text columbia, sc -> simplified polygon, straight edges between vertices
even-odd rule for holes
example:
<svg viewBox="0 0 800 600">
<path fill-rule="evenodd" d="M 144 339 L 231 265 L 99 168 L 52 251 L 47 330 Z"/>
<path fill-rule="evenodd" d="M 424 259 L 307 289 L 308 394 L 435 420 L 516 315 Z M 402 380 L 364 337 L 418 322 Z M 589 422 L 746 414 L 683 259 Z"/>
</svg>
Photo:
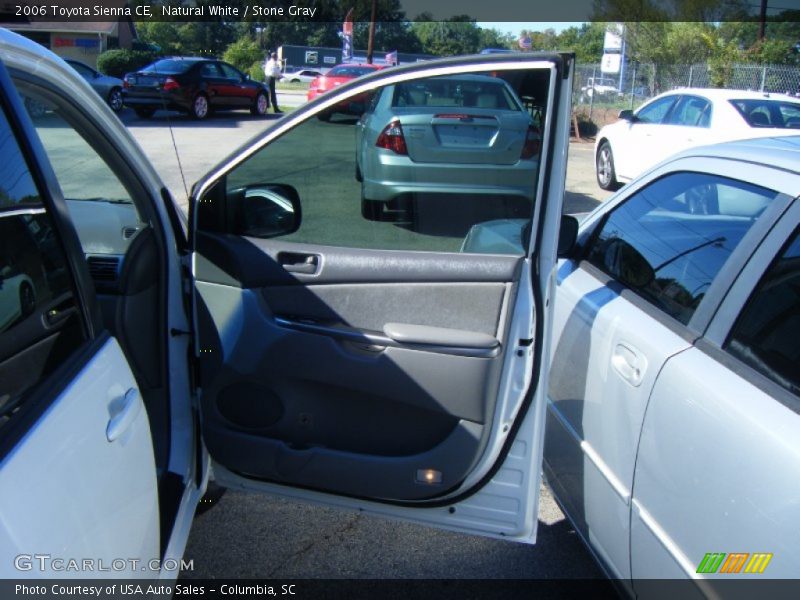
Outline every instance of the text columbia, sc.
<svg viewBox="0 0 800 600">
<path fill-rule="evenodd" d="M 161 6 L 161 16 L 168 17 L 189 17 L 202 18 L 208 16 L 221 16 L 243 18 L 250 16 L 261 17 L 282 17 L 289 16 L 314 17 L 318 7 L 311 8 L 292 5 L 285 7 L 271 7 L 255 5 L 247 5 L 242 8 L 230 6 L 210 5 L 202 6 Z"/>
</svg>

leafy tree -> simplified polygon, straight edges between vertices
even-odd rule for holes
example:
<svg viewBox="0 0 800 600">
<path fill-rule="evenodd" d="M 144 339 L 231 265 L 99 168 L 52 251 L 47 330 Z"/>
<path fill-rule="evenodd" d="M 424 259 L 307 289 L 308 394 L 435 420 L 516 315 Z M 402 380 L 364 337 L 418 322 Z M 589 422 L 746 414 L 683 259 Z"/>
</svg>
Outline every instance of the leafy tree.
<svg viewBox="0 0 800 600">
<path fill-rule="evenodd" d="M 480 29 L 472 18 L 462 14 L 443 21 L 416 21 L 412 23 L 412 30 L 420 41 L 423 52 L 441 56 L 472 54 L 479 51 L 482 38 Z"/>
<path fill-rule="evenodd" d="M 136 27 L 139 39 L 146 43 L 154 44 L 160 48 L 162 53 L 166 55 L 173 55 L 180 54 L 180 48 L 178 44 L 178 24 L 174 22 L 160 21 L 145 21 L 137 23 Z"/>
<path fill-rule="evenodd" d="M 260 64 L 263 57 L 263 52 L 254 41 L 247 36 L 245 36 L 230 44 L 223 54 L 223 60 L 231 64 L 244 72 L 249 72 L 252 66 Z"/>
<path fill-rule="evenodd" d="M 126 50 L 128 49 L 113 49 L 104 52 L 99 55 L 97 61 L 97 67 L 99 71 L 105 74 L 116 77 L 121 78 L 127 73 L 139 70 L 142 67 L 152 62 L 157 58 L 157 54 L 153 52 Z"/>
<path fill-rule="evenodd" d="M 482 48 L 496 48 L 519 49 L 517 42 L 517 38 L 511 33 L 505 33 L 493 28 L 479 28 L 480 37 L 479 46 Z"/>
<path fill-rule="evenodd" d="M 557 36 L 555 50 L 575 52 L 577 61 L 584 63 L 597 63 L 602 58 L 606 23 L 584 23 L 580 27 L 574 26 L 564 30 Z M 534 49 L 546 49 L 535 46 Z"/>
</svg>

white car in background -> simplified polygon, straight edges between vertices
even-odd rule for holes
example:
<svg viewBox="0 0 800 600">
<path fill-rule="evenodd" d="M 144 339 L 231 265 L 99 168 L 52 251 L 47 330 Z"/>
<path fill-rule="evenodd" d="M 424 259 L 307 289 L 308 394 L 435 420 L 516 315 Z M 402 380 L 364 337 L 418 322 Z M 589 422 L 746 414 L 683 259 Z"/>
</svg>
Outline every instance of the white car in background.
<svg viewBox="0 0 800 600">
<path fill-rule="evenodd" d="M 635 111 L 624 110 L 619 113 L 620 120 L 601 129 L 596 136 L 595 157 L 597 182 L 602 189 L 614 190 L 676 152 L 695 146 L 740 139 L 768 136 L 796 135 L 800 129 L 800 100 L 787 95 L 723 89 L 696 89 L 689 88 L 671 91 L 657 96 Z"/>
<path fill-rule="evenodd" d="M 283 74 L 280 81 L 294 83 L 309 83 L 318 77 L 322 76 L 324 71 L 309 69 L 303 69 L 298 71 Z"/>
<path fill-rule="evenodd" d="M 33 282 L 29 276 L 16 270 L 10 264 L 0 268 L 0 332 L 16 322 L 16 320 L 33 312 L 36 302 Z"/>
<path fill-rule="evenodd" d="M 618 83 L 613 78 L 593 77 L 589 77 L 587 81 L 587 85 L 581 88 L 581 97 L 584 102 L 594 97 L 595 99 L 602 98 L 609 98 L 613 96 L 619 95 Z"/>
</svg>

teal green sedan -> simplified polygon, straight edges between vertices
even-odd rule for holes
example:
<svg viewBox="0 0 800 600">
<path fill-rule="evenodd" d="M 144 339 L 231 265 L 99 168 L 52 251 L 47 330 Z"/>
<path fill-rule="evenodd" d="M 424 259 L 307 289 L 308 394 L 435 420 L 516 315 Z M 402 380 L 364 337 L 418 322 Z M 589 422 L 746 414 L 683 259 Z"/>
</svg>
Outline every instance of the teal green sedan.
<svg viewBox="0 0 800 600">
<path fill-rule="evenodd" d="M 502 79 L 490 76 L 464 74 L 431 78 L 388 86 L 375 95 L 356 125 L 356 178 L 362 182 L 362 216 L 379 221 L 387 210 L 411 201 L 424 201 L 428 197 L 447 197 L 457 204 L 460 198 L 488 197 L 527 203 L 533 201 L 541 141 L 539 130 L 510 85 Z"/>
</svg>

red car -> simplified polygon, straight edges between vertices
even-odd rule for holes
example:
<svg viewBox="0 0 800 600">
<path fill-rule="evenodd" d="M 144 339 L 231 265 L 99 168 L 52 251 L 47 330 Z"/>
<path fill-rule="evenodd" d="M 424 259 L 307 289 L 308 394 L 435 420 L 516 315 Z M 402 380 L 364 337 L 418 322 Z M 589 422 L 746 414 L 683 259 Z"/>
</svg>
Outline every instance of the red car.
<svg viewBox="0 0 800 600">
<path fill-rule="evenodd" d="M 310 84 L 306 99 L 310 101 L 322 94 L 361 76 L 380 70 L 382 66 L 371 64 L 342 64 L 333 68 L 325 74 L 313 80 Z M 337 105 L 329 111 L 320 114 L 320 118 L 327 120 L 333 114 L 338 112 L 350 114 L 360 114 L 366 105 L 367 95 L 352 97 L 347 103 Z"/>
</svg>

